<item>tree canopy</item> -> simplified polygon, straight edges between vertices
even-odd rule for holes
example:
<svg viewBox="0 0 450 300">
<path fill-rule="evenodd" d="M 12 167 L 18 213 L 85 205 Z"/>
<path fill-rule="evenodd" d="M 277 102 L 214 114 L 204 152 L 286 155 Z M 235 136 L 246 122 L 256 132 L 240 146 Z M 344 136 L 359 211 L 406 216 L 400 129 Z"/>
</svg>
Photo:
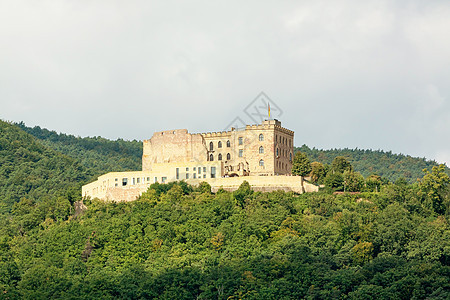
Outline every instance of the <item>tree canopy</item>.
<svg viewBox="0 0 450 300">
<path fill-rule="evenodd" d="M 182 181 L 166 184 L 153 184 L 138 200 L 131 202 L 110 203 L 88 198 L 81 203 L 79 186 L 92 178 L 99 169 L 80 162 L 76 155 L 63 154 L 13 125 L 1 121 L 0 126 L 0 202 L 3 210 L 0 216 L 0 293 L 2 298 L 11 299 L 275 299 L 450 299 L 450 216 L 449 179 L 444 165 L 427 168 L 420 180 L 412 183 L 400 176 L 393 182 L 380 175 L 365 175 L 356 168 L 344 168 L 333 171 L 330 165 L 333 160 L 323 163 L 319 173 L 314 171 L 319 164 L 311 163 L 311 174 L 321 174 L 326 186 L 317 193 L 255 192 L 246 181 L 233 193 L 222 189 L 213 194 L 207 182 L 193 187 Z M 348 158 L 351 167 L 356 162 Z"/>
</svg>

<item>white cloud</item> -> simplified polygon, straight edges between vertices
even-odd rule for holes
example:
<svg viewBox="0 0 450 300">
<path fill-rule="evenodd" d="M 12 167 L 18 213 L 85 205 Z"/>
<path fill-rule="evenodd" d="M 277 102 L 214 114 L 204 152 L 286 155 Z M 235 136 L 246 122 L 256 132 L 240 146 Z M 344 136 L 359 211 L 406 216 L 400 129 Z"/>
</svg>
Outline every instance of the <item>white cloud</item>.
<svg viewBox="0 0 450 300">
<path fill-rule="evenodd" d="M 229 2 L 225 3 L 168 1 L 20 1 L 0 2 L 0 91 L 1 117 L 74 134 L 145 139 L 155 130 L 186 127 L 193 131 L 220 130 L 236 116 L 243 114 L 242 110 L 263 89 L 285 112 L 282 118 L 283 125 L 296 131 L 296 143 L 320 147 L 352 147 L 382 149 L 433 158 L 450 148 L 450 144 L 442 136 L 448 135 L 449 121 L 450 40 L 446 37 L 450 31 L 450 4 L 446 1 L 345 1 Z"/>
</svg>

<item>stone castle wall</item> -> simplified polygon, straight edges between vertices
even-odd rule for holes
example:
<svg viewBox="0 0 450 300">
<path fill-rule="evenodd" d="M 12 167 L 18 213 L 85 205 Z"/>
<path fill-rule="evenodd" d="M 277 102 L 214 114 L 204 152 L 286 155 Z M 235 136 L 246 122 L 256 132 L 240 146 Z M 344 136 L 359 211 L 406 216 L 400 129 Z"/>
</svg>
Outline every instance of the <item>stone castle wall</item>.
<svg viewBox="0 0 450 300">
<path fill-rule="evenodd" d="M 210 183 L 212 192 L 217 192 L 220 188 L 231 192 L 237 190 L 244 181 L 248 181 L 254 191 L 269 192 L 280 190 L 287 192 L 295 192 L 300 194 L 306 192 L 318 192 L 318 186 L 305 182 L 301 176 L 289 176 L 281 175 L 279 176 L 248 176 L 244 177 L 222 178 L 190 179 L 185 181 L 189 184 L 195 186 L 202 182 Z M 143 192 L 147 191 L 150 184 L 141 185 L 122 187 L 113 187 L 109 188 L 98 198 L 105 201 L 114 201 L 118 202 L 123 201 L 132 201 L 137 199 Z"/>
<path fill-rule="evenodd" d="M 96 181 L 82 187 L 82 193 L 83 197 L 97 198 L 109 201 L 130 201 L 135 199 L 154 182 L 166 183 L 173 181 L 184 180 L 194 186 L 205 180 L 212 186 L 213 193 L 221 188 L 231 191 L 236 190 L 244 180 L 248 181 L 254 190 L 267 191 L 279 190 L 292 191 L 299 193 L 317 191 L 318 187 L 306 182 L 300 177 L 290 175 L 292 167 L 294 132 L 282 127 L 280 122 L 276 120 L 268 120 L 258 125 L 248 125 L 244 128 L 237 129 L 233 128 L 229 131 L 191 134 L 185 129 L 163 131 L 154 133 L 152 138 L 143 142 L 142 171 L 126 172 L 114 172 L 102 175 Z"/>
</svg>

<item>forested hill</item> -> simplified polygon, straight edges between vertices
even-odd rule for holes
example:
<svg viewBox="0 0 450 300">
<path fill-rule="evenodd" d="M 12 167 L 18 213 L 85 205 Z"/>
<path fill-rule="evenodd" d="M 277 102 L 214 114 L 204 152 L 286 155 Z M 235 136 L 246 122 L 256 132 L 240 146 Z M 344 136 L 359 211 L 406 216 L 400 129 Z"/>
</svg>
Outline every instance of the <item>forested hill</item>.
<svg viewBox="0 0 450 300">
<path fill-rule="evenodd" d="M 142 141 L 127 141 L 120 139 L 114 141 L 99 137 L 87 137 L 83 138 L 56 132 L 45 129 L 38 126 L 34 127 L 28 127 L 22 122 L 15 124 L 23 130 L 41 141 L 45 145 L 55 150 L 78 160 L 84 166 L 90 169 L 97 176 L 108 172 L 117 171 L 130 171 L 141 170 L 142 150 Z"/>
<path fill-rule="evenodd" d="M 9 212 L 13 205 L 21 200 L 27 201 L 33 203 L 48 201 L 53 201 L 59 197 L 63 197 L 67 201 L 73 201 L 76 196 L 78 201 L 78 192 L 82 184 L 92 177 L 92 173 L 71 157 L 62 154 L 40 143 L 32 136 L 26 133 L 14 125 L 0 121 L 0 213 L 4 213 Z"/>
<path fill-rule="evenodd" d="M 418 178 L 422 178 L 424 174 L 423 169 L 430 169 L 439 164 L 433 161 L 401 154 L 396 154 L 379 150 L 343 149 L 337 149 L 321 150 L 314 148 L 310 148 L 306 145 L 295 148 L 295 151 L 300 151 L 306 154 L 311 162 L 316 161 L 321 163 L 330 165 L 335 157 L 339 156 L 343 156 L 347 158 L 357 172 L 359 172 L 365 177 L 375 174 L 394 182 L 398 179 L 404 177 L 410 183 L 416 182 Z M 446 168 L 448 174 L 450 169 Z"/>
</svg>

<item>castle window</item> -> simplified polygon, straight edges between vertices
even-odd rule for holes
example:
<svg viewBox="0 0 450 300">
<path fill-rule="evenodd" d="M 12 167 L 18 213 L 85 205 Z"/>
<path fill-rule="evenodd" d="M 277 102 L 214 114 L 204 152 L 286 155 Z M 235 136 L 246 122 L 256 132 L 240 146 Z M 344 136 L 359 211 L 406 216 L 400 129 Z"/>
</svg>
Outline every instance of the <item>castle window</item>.
<svg viewBox="0 0 450 300">
<path fill-rule="evenodd" d="M 213 142 L 210 142 L 210 151 L 213 151 Z"/>
<path fill-rule="evenodd" d="M 165 183 L 167 181 L 167 177 L 162 177 L 161 179 L 162 183 Z"/>
<path fill-rule="evenodd" d="M 279 149 L 277 147 L 276 152 L 276 156 L 279 156 Z"/>
<path fill-rule="evenodd" d="M 230 141 L 228 140 L 226 144 L 227 144 L 227 147 L 230 147 Z"/>
<path fill-rule="evenodd" d="M 128 178 L 123 178 L 122 181 L 122 186 L 126 186 L 128 182 Z"/>
<path fill-rule="evenodd" d="M 196 179 L 196 173 L 193 173 L 193 179 Z"/>
<path fill-rule="evenodd" d="M 203 173 L 206 173 L 206 167 L 203 167 Z"/>
<path fill-rule="evenodd" d="M 211 167 L 211 178 L 216 178 L 216 167 Z"/>
<path fill-rule="evenodd" d="M 156 184 L 157 180 L 158 182 L 157 177 L 154 177 L 154 181 Z"/>
<path fill-rule="evenodd" d="M 198 174 L 201 174 L 201 167 L 198 167 Z"/>
<path fill-rule="evenodd" d="M 230 160 L 231 158 L 231 157 L 230 153 L 227 153 L 227 160 Z"/>
<path fill-rule="evenodd" d="M 259 161 L 259 166 L 264 166 L 264 161 L 262 160 Z"/>
<path fill-rule="evenodd" d="M 176 178 L 178 181 L 179 177 L 179 168 L 176 168 Z"/>
<path fill-rule="evenodd" d="M 136 184 L 135 179 L 136 178 L 132 178 L 132 185 L 135 185 Z"/>
<path fill-rule="evenodd" d="M 243 149 L 240 149 L 239 152 L 239 157 L 243 157 Z"/>
<path fill-rule="evenodd" d="M 260 134 L 259 137 L 259 141 L 264 141 L 264 137 L 263 134 Z"/>
<path fill-rule="evenodd" d="M 150 177 L 147 177 L 147 182 L 150 182 Z"/>
<path fill-rule="evenodd" d="M 218 160 L 221 161 L 222 159 L 222 154 L 219 154 L 218 156 Z"/>
<path fill-rule="evenodd" d="M 213 154 L 210 154 L 209 159 L 209 161 L 213 161 L 214 159 Z"/>
<path fill-rule="evenodd" d="M 186 173 L 186 179 L 189 179 L 189 173 Z"/>
<path fill-rule="evenodd" d="M 115 183 L 116 188 L 118 185 L 118 183 Z"/>
<path fill-rule="evenodd" d="M 193 171 L 195 172 L 196 171 L 196 167 L 193 167 Z"/>
<path fill-rule="evenodd" d="M 260 146 L 259 148 L 259 152 L 260 154 L 264 153 L 264 149 L 263 146 Z"/>
<path fill-rule="evenodd" d="M 186 172 L 190 171 L 189 170 L 188 166 L 187 168 L 186 166 Z"/>
<path fill-rule="evenodd" d="M 206 174 L 203 174 L 203 178 L 206 178 Z"/>
<path fill-rule="evenodd" d="M 138 185 L 139 183 L 140 185 L 140 178 L 138 178 L 136 180 Z"/>
<path fill-rule="evenodd" d="M 218 143 L 218 148 L 222 148 L 222 143 L 220 140 Z"/>
<path fill-rule="evenodd" d="M 243 139 L 244 138 L 240 137 L 238 139 L 238 144 L 241 145 L 243 144 Z"/>
</svg>

